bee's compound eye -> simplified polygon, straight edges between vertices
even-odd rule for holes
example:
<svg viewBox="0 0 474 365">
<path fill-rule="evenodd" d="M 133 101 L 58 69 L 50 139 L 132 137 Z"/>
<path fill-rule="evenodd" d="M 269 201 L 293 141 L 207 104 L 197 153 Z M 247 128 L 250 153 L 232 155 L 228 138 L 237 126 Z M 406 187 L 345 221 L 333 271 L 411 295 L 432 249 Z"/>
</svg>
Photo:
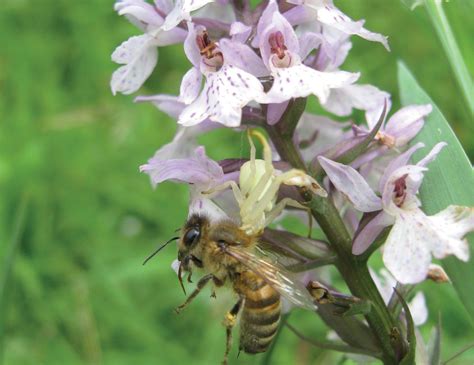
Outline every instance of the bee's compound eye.
<svg viewBox="0 0 474 365">
<path fill-rule="evenodd" d="M 186 246 L 190 246 L 194 244 L 199 240 L 200 236 L 200 231 L 198 228 L 194 227 L 192 227 L 186 232 L 184 236 L 183 241 Z"/>
</svg>

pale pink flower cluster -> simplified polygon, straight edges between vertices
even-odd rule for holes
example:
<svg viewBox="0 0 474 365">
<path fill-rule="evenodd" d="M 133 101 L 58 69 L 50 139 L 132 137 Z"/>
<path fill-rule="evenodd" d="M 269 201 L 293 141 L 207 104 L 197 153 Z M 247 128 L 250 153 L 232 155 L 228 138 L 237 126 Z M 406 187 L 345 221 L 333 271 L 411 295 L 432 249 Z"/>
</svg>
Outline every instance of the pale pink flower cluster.
<svg viewBox="0 0 474 365">
<path fill-rule="evenodd" d="M 115 3 L 115 9 L 139 28 L 143 34 L 129 38 L 114 51 L 111 59 L 121 65 L 114 73 L 111 82 L 112 93 L 132 94 L 138 90 L 157 66 L 160 74 L 168 70 L 159 69 L 158 48 L 173 44 L 183 44 L 183 51 L 190 63 L 190 68 L 182 77 L 179 95 L 137 96 L 137 101 L 154 103 L 158 108 L 177 120 L 178 129 L 173 141 L 159 149 L 140 170 L 149 174 L 154 185 L 166 180 L 189 184 L 192 196 L 190 209 L 212 210 L 212 214 L 232 214 L 214 206 L 220 197 L 205 198 L 204 193 L 223 185 L 236 189 L 239 183 L 240 168 L 246 161 L 214 161 L 207 157 L 204 147 L 197 144 L 197 136 L 213 129 L 226 127 L 240 130 L 249 126 L 273 126 L 280 122 L 291 101 L 297 98 L 316 98 L 322 108 L 338 117 L 349 117 L 356 108 L 365 113 L 364 123 L 338 122 L 326 117 L 304 112 L 298 122 L 293 139 L 306 165 L 323 169 L 327 176 L 325 183 L 330 198 L 336 202 L 349 227 L 353 227 L 353 255 L 365 254 L 382 232 L 391 229 L 382 249 L 385 266 L 399 283 L 408 284 L 421 283 L 427 276 L 432 258 L 441 259 L 451 254 L 466 262 L 470 256 L 464 235 L 474 229 L 474 210 L 468 207 L 451 206 L 432 216 L 426 216 L 417 195 L 428 165 L 447 144 L 439 143 L 420 162 L 410 162 L 413 153 L 424 146 L 419 143 L 410 147 L 409 143 L 424 126 L 425 119 L 431 112 L 431 105 L 411 105 L 398 110 L 379 126 L 378 121 L 383 111 L 391 108 L 390 94 L 372 85 L 356 83 L 361 74 L 342 70 L 343 64 L 352 46 L 350 36 L 355 35 L 381 44 L 388 50 L 387 38 L 366 29 L 363 21 L 354 21 L 334 6 L 332 0 L 268 1 L 252 9 L 247 1 L 235 2 L 224 0 L 156 0 L 152 3 L 141 0 L 122 0 Z M 375 128 L 379 128 L 367 149 L 348 165 L 337 162 L 339 157 L 365 139 Z M 275 179 L 289 169 L 284 161 L 273 161 L 274 169 L 270 173 Z M 359 227 L 363 213 L 370 213 L 372 218 Z M 299 179 L 295 186 L 304 182 L 298 174 Z M 276 196 L 266 198 L 275 203 Z"/>
</svg>

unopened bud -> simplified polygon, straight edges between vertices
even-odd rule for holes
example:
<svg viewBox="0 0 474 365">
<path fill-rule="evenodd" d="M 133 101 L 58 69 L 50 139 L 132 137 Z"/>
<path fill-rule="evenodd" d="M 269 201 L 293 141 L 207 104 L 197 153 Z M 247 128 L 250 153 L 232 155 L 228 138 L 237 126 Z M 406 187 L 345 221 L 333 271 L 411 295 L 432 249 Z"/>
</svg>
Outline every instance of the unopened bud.
<svg viewBox="0 0 474 365">
<path fill-rule="evenodd" d="M 442 267 L 436 264 L 431 264 L 428 271 L 427 278 L 437 283 L 442 283 L 451 282 L 449 277 L 445 271 Z"/>
</svg>

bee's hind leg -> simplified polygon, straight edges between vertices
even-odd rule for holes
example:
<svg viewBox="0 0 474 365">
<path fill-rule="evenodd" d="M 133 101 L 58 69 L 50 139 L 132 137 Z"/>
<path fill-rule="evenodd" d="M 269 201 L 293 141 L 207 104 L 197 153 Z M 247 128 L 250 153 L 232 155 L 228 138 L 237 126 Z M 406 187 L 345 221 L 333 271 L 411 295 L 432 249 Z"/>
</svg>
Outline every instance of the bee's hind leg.
<svg viewBox="0 0 474 365">
<path fill-rule="evenodd" d="M 215 278 L 212 274 L 208 274 L 201 278 L 198 282 L 196 288 L 189 296 L 184 303 L 179 306 L 175 309 L 175 312 L 179 314 L 187 305 L 191 303 L 194 298 L 195 298 L 211 279 Z"/>
<path fill-rule="evenodd" d="M 226 348 L 224 357 L 222 365 L 228 365 L 228 356 L 230 352 L 232 345 L 232 330 L 236 323 L 237 317 L 243 305 L 245 297 L 241 296 L 236 304 L 232 308 L 231 310 L 226 313 L 223 323 L 226 328 Z"/>
</svg>

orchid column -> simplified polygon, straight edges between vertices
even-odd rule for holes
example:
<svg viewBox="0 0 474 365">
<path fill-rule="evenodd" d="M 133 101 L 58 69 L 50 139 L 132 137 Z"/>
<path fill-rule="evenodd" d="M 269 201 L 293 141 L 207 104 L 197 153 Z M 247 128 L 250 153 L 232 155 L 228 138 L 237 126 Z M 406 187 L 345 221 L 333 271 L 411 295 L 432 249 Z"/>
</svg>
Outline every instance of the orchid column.
<svg viewBox="0 0 474 365">
<path fill-rule="evenodd" d="M 412 105 L 397 111 L 385 122 L 386 116 L 391 108 L 390 94 L 372 85 L 356 84 L 360 74 L 340 70 L 352 46 L 349 38 L 354 35 L 380 43 L 388 50 L 387 37 L 365 30 L 362 21 L 352 21 L 329 1 L 265 1 L 253 9 L 247 1 L 217 1 L 157 0 L 151 3 L 140 0 L 123 0 L 116 3 L 115 9 L 143 31 L 143 35 L 132 37 L 117 48 L 111 59 L 123 65 L 112 75 L 111 91 L 127 94 L 137 91 L 157 65 L 157 48 L 181 42 L 192 68 L 183 76 L 179 96 L 165 95 L 138 96 L 137 101 L 154 103 L 159 109 L 178 121 L 178 129 L 174 140 L 159 149 L 140 170 L 150 175 L 154 186 L 166 180 L 188 184 L 190 192 L 189 214 L 198 212 L 217 219 L 231 219 L 239 223 L 243 231 L 258 235 L 281 248 L 298 252 L 297 265 L 287 265 L 301 268 L 301 279 L 312 293 L 325 287 L 329 295 L 324 298 L 315 295 L 318 312 L 344 343 L 344 347 L 325 345 L 336 350 L 368 355 L 382 360 L 385 364 L 410 363 L 415 357 L 412 314 L 417 319 L 415 307 L 426 312 L 423 299 L 417 301 L 418 305 L 408 306 L 413 286 L 427 279 L 446 281 L 443 269 L 432 264 L 432 257 L 439 259 L 451 254 L 464 261 L 470 259 L 465 234 L 474 229 L 474 210 L 468 207 L 451 206 L 433 216 L 424 215 L 417 193 L 428 165 L 446 146 L 441 142 L 419 162 L 410 163 L 411 155 L 424 145 L 408 146 L 424 125 L 424 119 L 431 111 L 431 105 Z M 210 160 L 198 142 L 198 136 L 216 128 L 231 128 L 237 131 L 258 128 L 266 132 L 274 149 L 272 154 L 262 133 L 253 131 L 249 135 L 258 136 L 264 146 L 265 159 L 258 160 L 253 146 L 249 165 L 247 159 Z M 311 257 L 301 245 L 303 238 L 287 232 L 271 236 L 274 229 L 267 226 L 289 214 L 299 216 L 309 210 L 327 241 L 305 239 L 305 243 L 318 248 L 320 254 Z M 315 267 L 334 264 L 352 293 L 341 294 L 329 284 L 318 286 L 318 274 L 311 270 Z M 383 261 L 397 287 L 397 291 L 382 289 L 378 275 L 368 269 L 368 259 L 379 249 L 383 249 Z M 341 122 L 305 112 L 306 102 L 313 98 L 322 108 L 338 117 L 350 117 L 356 108 L 364 112 L 365 120 Z M 335 316 L 333 308 L 343 306 L 345 311 Z M 259 184 L 264 175 L 267 180 Z"/>
</svg>

